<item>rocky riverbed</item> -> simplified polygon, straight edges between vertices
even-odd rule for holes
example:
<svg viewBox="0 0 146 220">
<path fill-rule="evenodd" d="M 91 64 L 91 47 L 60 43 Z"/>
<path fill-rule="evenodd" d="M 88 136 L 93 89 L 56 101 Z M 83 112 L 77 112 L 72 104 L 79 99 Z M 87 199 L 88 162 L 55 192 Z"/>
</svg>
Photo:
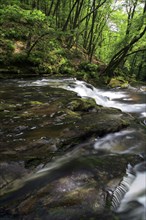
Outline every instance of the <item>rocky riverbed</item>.
<svg viewBox="0 0 146 220">
<path fill-rule="evenodd" d="M 142 160 L 137 155 L 120 155 L 106 154 L 104 150 L 94 151 L 93 144 L 95 138 L 103 136 L 110 133 L 119 131 L 126 128 L 136 121 L 131 115 L 114 108 L 108 108 L 97 105 L 93 99 L 85 99 L 78 97 L 76 93 L 59 88 L 54 88 L 47 86 L 41 88 L 37 87 L 22 87 L 14 83 L 10 83 L 7 90 L 4 89 L 4 83 L 1 87 L 0 99 L 1 97 L 0 110 L 1 125 L 0 132 L 0 185 L 1 189 L 0 208 L 0 215 L 1 219 L 47 219 L 55 220 L 86 219 L 116 219 L 109 209 L 108 190 L 114 190 L 121 180 L 125 172 L 128 163 L 134 164 Z"/>
</svg>

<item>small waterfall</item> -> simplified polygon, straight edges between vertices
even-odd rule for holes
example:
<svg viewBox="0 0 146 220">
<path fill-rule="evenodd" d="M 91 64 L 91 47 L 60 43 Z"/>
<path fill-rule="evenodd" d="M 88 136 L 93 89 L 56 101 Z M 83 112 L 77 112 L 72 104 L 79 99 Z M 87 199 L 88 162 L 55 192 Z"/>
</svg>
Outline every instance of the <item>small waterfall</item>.
<svg viewBox="0 0 146 220">
<path fill-rule="evenodd" d="M 79 96 L 84 97 L 89 97 L 94 99 L 98 105 L 101 105 L 105 107 L 112 107 L 117 108 L 125 112 L 138 112 L 138 113 L 142 111 L 145 113 L 146 109 L 146 103 L 136 103 L 138 104 L 132 103 L 132 104 L 129 102 L 133 100 L 131 99 L 133 98 L 129 97 L 129 93 L 125 90 L 121 90 L 113 89 L 109 90 L 109 91 L 101 89 L 98 89 L 89 84 L 85 83 L 86 82 L 76 80 L 76 81 L 73 82 L 72 85 L 68 85 L 63 88 L 76 92 Z"/>
<path fill-rule="evenodd" d="M 131 165 L 129 163 L 128 166 L 126 170 L 126 176 L 123 177 L 123 179 L 119 185 L 115 190 L 113 193 L 112 201 L 111 205 L 111 209 L 114 211 L 116 211 L 119 207 L 124 196 L 129 190 L 131 185 L 133 182 L 135 178 L 135 172 L 134 174 L 133 169 Z"/>
<path fill-rule="evenodd" d="M 28 83 L 29 82 L 21 81 L 19 82 L 21 87 L 28 86 L 50 86 L 56 88 L 61 88 L 72 91 L 76 92 L 80 97 L 89 98 L 87 97 L 92 98 L 95 100 L 98 105 L 101 105 L 105 107 L 112 107 L 117 108 L 125 112 L 136 112 L 142 114 L 141 116 L 145 117 L 146 111 L 146 103 L 131 103 L 133 99 L 129 96 L 129 92 L 127 90 L 113 89 L 109 89 L 108 91 L 103 89 L 98 89 L 91 85 L 83 81 L 77 80 L 74 78 L 69 78 L 67 79 L 45 79 L 33 81 Z M 139 93 L 144 93 L 144 91 L 140 89 L 139 88 Z"/>
<path fill-rule="evenodd" d="M 115 190 L 113 194 L 111 206 L 111 209 L 119 214 L 121 220 L 125 220 L 126 219 L 130 220 L 136 219 L 145 220 L 146 216 L 146 162 L 143 162 L 133 167 L 129 164 L 126 171 L 126 175 L 123 179 L 119 185 Z"/>
</svg>

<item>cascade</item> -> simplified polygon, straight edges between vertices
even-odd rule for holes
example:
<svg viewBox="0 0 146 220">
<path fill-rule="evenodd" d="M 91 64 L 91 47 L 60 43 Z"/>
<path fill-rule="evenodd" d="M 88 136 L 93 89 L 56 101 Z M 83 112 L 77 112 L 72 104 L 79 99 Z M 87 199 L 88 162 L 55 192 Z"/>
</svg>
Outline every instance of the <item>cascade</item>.
<svg viewBox="0 0 146 220">
<path fill-rule="evenodd" d="M 109 89 L 107 92 L 107 89 L 98 89 L 91 85 L 83 81 L 80 81 L 73 78 L 68 78 L 70 79 L 60 79 L 56 80 L 52 79 L 47 79 L 37 80 L 29 83 L 25 83 L 21 81 L 21 86 L 44 86 L 48 85 L 52 87 L 56 87 L 64 88 L 64 89 L 76 92 L 80 97 L 89 98 L 93 98 L 99 106 L 100 105 L 107 107 L 110 107 L 117 108 L 123 111 L 124 112 L 128 112 L 139 113 L 141 117 L 146 117 L 146 104 L 145 102 L 139 103 L 135 103 L 134 104 L 132 95 L 131 95 L 128 94 L 130 90 L 132 94 L 135 92 L 139 94 L 143 93 L 145 96 L 145 92 L 141 89 L 135 91 L 135 89 L 133 92 L 133 87 L 129 86 L 129 91 L 117 88 L 113 89 Z"/>
<path fill-rule="evenodd" d="M 124 112 L 135 114 L 142 122 L 145 127 L 146 123 L 146 113 L 145 92 L 145 88 L 134 89 L 134 88 L 129 86 L 129 89 L 98 89 L 89 84 L 85 82 L 71 78 L 69 79 L 54 79 L 50 80 L 46 79 L 38 80 L 27 83 L 21 81 L 19 86 L 49 86 L 57 88 L 57 87 L 72 91 L 77 93 L 79 97 L 88 98 L 93 98 L 97 104 L 102 106 L 109 107 L 117 108 Z M 125 219 L 133 220 L 139 219 L 144 220 L 146 216 L 145 210 L 146 206 L 146 188 L 145 184 L 146 178 L 146 168 L 145 170 L 146 163 L 144 162 L 133 167 L 129 164 L 126 171 L 126 174 L 121 182 L 117 187 L 113 193 L 111 209 L 119 214 L 120 219 L 124 220 Z M 140 149 L 139 138 L 137 130 L 125 130 L 113 134 L 109 134 L 105 137 L 101 138 L 97 138 L 94 145 L 94 149 L 97 150 L 105 148 L 110 153 L 136 153 L 136 149 Z M 114 143 L 120 141 L 120 146 L 123 146 L 121 150 L 114 149 Z M 127 148 L 127 142 L 129 146 Z M 143 146 L 145 145 L 143 142 Z"/>
</svg>

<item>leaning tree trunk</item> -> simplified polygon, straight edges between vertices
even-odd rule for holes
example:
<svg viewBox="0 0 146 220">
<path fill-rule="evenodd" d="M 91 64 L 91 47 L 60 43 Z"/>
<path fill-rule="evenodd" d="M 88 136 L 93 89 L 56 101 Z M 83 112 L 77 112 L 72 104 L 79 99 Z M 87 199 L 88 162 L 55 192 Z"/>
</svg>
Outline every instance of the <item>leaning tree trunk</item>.
<svg viewBox="0 0 146 220">
<path fill-rule="evenodd" d="M 132 48 L 132 46 L 142 38 L 146 31 L 146 26 L 143 31 L 137 36 L 133 37 L 133 38 L 129 44 L 128 44 L 117 53 L 113 56 L 111 60 L 104 71 L 102 72 L 105 73 L 109 76 L 113 76 L 116 69 L 119 65 L 126 57 L 126 56 L 131 48 Z"/>
</svg>

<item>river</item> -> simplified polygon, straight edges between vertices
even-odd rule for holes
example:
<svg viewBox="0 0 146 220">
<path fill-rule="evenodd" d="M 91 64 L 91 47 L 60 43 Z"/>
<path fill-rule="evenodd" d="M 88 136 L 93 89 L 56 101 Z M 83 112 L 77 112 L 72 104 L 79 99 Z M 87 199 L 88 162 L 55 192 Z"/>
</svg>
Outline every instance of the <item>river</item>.
<svg viewBox="0 0 146 220">
<path fill-rule="evenodd" d="M 54 176 L 58 177 L 59 167 L 63 166 L 65 167 L 68 161 L 80 155 L 83 156 L 87 154 L 87 152 L 81 152 L 81 147 L 88 144 L 93 155 L 99 154 L 102 152 L 105 156 L 116 155 L 136 155 L 141 158 L 142 162 L 135 165 L 132 165 L 127 162 L 127 171 L 125 167 L 125 175 L 114 191 L 111 196 L 111 210 L 116 213 L 120 219 L 125 220 L 123 219 L 135 220 L 139 219 L 144 220 L 146 219 L 146 179 L 145 160 L 146 156 L 145 152 L 146 134 L 146 86 L 138 86 L 134 87 L 130 86 L 124 89 L 119 88 L 109 89 L 96 88 L 91 85 L 73 78 L 67 79 L 45 79 L 17 80 L 3 80 L 0 84 L 0 94 L 1 106 L 0 104 L 1 122 L 0 132 L 1 140 L 1 151 L 2 153 L 1 160 L 8 161 L 7 154 L 16 161 L 15 156 L 14 156 L 17 151 L 20 156 L 22 151 L 24 151 L 26 146 L 33 142 L 41 144 L 50 144 L 50 140 L 47 136 L 48 132 L 53 138 L 57 138 L 57 131 L 47 127 L 49 125 L 44 122 L 47 120 L 46 110 L 44 110 L 44 106 L 48 108 L 50 100 L 57 101 L 55 89 L 63 89 L 67 91 L 75 92 L 77 96 L 87 99 L 93 98 L 97 104 L 109 108 L 116 108 L 128 114 L 135 119 L 136 123 L 132 124 L 129 127 L 113 133 L 109 133 L 102 137 L 98 136 L 90 140 L 90 137 L 88 143 L 83 142 L 79 147 L 63 155 L 58 157 L 50 162 L 45 164 L 40 164 L 28 174 L 23 165 L 22 165 L 17 177 L 16 180 L 22 179 L 10 187 L 10 189 L 15 187 L 16 194 L 12 195 L 13 199 L 19 195 L 19 189 L 26 185 L 24 189 L 26 191 L 28 187 L 30 187 L 29 191 L 34 188 L 40 186 L 46 181 L 50 181 L 50 177 L 46 177 L 46 173 L 52 171 Z M 10 169 L 20 169 L 14 161 Z M 62 124 L 57 120 L 58 129 L 62 129 Z M 34 181 L 29 184 L 28 185 L 27 180 L 36 180 L 34 185 Z M 42 107 L 40 116 L 37 107 Z M 33 114 L 34 110 L 38 113 L 34 118 Z M 4 194 L 9 191 L 9 186 L 8 189 L 4 189 Z M 23 160 L 19 158 L 19 163 L 23 164 Z M 49 111 L 52 118 L 53 116 L 53 112 Z M 3 200 L 8 201 L 11 196 Z M 44 120 L 43 124 L 40 125 L 40 121 Z M 49 91 L 53 90 L 53 96 Z M 62 90 L 60 90 L 60 96 L 62 96 Z M 46 178 L 40 179 L 42 175 Z M 29 146 L 32 150 L 33 145 Z M 30 106 L 34 107 L 29 110 Z M 64 170 L 68 170 L 67 166 Z M 56 220 L 61 219 L 55 217 Z M 2 219 L 6 219 L 4 216 Z"/>
</svg>

